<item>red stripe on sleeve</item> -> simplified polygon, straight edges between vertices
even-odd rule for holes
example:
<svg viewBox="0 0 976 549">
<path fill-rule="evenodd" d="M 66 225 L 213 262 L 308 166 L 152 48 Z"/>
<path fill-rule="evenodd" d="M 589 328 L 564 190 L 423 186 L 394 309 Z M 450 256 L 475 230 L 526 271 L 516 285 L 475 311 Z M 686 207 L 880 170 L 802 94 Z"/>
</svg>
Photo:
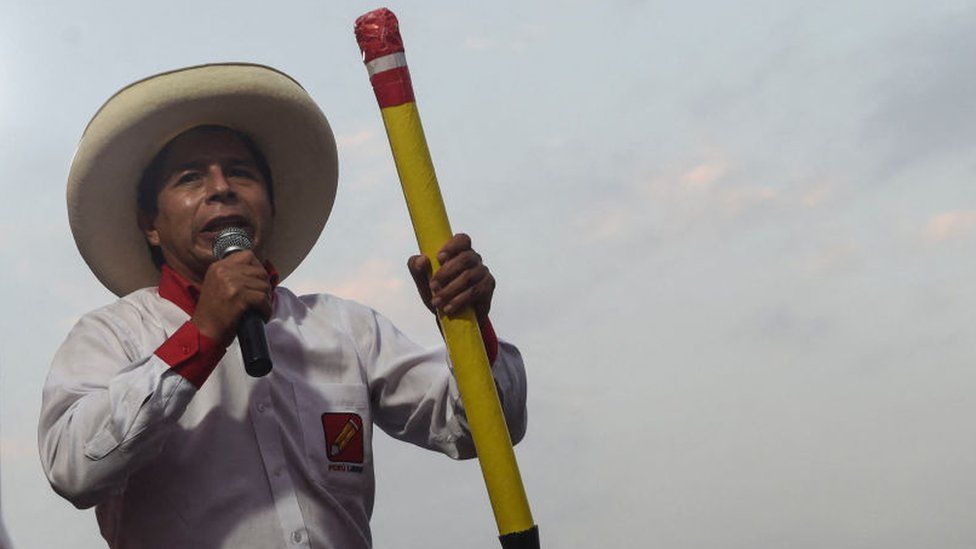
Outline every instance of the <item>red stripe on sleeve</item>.
<svg viewBox="0 0 976 549">
<path fill-rule="evenodd" d="M 479 327 L 489 361 L 489 365 L 493 364 L 498 354 L 498 340 L 490 320 L 487 316 L 482 319 L 479 319 Z"/>
<path fill-rule="evenodd" d="M 168 364 L 171 368 L 199 389 L 215 368 L 224 354 L 226 349 L 220 347 L 218 343 L 200 332 L 192 322 L 187 321 L 162 344 L 155 350 L 155 355 Z"/>
</svg>

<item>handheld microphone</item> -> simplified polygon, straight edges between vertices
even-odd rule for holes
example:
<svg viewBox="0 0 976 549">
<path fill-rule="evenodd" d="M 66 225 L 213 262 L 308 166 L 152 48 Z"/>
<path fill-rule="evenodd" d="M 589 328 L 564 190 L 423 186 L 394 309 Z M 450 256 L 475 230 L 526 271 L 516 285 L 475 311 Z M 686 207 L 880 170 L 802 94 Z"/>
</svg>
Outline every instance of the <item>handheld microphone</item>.
<svg viewBox="0 0 976 549">
<path fill-rule="evenodd" d="M 248 309 L 239 320 L 237 328 L 237 333 L 246 372 L 253 377 L 261 377 L 266 375 L 273 369 L 266 337 L 263 320 L 258 312 L 253 309 Z M 252 243 L 246 231 L 239 227 L 229 227 L 220 231 L 214 239 L 213 252 L 215 259 L 220 260 L 233 253 L 252 249 Z"/>
</svg>

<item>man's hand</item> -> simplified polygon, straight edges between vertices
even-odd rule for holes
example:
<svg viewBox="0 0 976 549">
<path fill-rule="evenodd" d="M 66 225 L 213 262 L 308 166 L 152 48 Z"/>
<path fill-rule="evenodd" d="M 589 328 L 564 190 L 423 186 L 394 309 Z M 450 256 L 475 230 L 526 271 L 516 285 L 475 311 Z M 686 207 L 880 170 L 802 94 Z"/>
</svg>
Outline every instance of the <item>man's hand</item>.
<svg viewBox="0 0 976 549">
<path fill-rule="evenodd" d="M 432 311 L 438 310 L 448 315 L 452 315 L 461 311 L 468 306 L 472 306 L 479 319 L 486 318 L 490 310 L 492 294 L 495 288 L 495 280 L 486 266 L 482 263 L 481 256 L 471 248 L 471 239 L 465 233 L 458 233 L 438 251 L 437 259 L 441 266 L 437 273 L 431 278 L 431 263 L 425 255 L 413 255 L 408 261 L 408 268 L 414 280 L 424 304 Z"/>
<path fill-rule="evenodd" d="M 255 309 L 267 320 L 271 314 L 271 288 L 266 269 L 250 250 L 236 252 L 210 265 L 203 281 L 197 306 L 191 320 L 201 333 L 215 340 L 225 347 L 233 341 L 239 319 L 247 309 Z"/>
</svg>

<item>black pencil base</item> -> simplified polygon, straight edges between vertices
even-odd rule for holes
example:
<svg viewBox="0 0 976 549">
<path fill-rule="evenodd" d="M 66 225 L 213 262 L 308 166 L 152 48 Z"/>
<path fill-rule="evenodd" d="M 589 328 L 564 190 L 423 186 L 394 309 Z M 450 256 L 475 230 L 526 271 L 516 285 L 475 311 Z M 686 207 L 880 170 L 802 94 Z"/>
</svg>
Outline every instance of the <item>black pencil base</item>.
<svg viewBox="0 0 976 549">
<path fill-rule="evenodd" d="M 540 545 L 538 530 L 537 525 L 533 525 L 530 529 L 523 531 L 506 534 L 499 537 L 500 542 L 503 549 L 539 549 Z"/>
</svg>

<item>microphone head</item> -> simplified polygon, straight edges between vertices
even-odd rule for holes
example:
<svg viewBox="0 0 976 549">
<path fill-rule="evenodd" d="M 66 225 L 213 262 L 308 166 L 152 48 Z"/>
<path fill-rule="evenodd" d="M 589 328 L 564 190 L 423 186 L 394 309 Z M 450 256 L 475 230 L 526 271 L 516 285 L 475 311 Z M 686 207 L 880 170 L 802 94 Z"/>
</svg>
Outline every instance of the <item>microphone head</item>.
<svg viewBox="0 0 976 549">
<path fill-rule="evenodd" d="M 245 229 L 238 227 L 227 227 L 219 232 L 216 236 L 213 243 L 213 254 L 216 259 L 220 260 L 229 255 L 235 252 L 243 250 L 248 250 L 252 248 L 252 242 Z"/>
</svg>

